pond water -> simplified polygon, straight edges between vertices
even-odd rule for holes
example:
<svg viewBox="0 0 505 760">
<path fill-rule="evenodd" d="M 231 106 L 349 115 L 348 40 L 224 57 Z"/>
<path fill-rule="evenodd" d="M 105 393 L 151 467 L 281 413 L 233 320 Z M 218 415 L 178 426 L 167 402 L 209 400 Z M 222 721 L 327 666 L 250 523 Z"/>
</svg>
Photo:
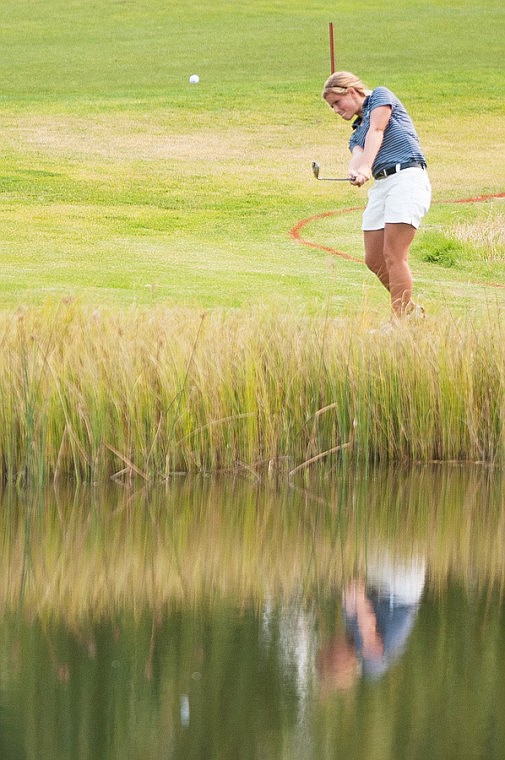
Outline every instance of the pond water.
<svg viewBox="0 0 505 760">
<path fill-rule="evenodd" d="M 435 465 L 408 469 L 319 472 L 295 487 L 251 475 L 224 479 L 177 479 L 154 489 L 111 487 L 29 493 L 9 489 L 2 494 L 0 577 L 0 759 L 142 758 L 200 760 L 362 758 L 368 760 L 503 758 L 505 750 L 505 509 L 503 473 L 485 468 Z"/>
</svg>

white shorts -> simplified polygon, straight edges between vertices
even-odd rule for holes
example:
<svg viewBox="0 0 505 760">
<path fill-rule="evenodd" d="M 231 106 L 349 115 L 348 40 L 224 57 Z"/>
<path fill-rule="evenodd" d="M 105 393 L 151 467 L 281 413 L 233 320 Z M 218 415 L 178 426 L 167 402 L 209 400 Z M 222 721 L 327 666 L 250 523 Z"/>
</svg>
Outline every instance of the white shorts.
<svg viewBox="0 0 505 760">
<path fill-rule="evenodd" d="M 419 167 L 412 167 L 375 181 L 368 193 L 368 204 L 363 214 L 362 225 L 362 230 L 374 230 L 383 229 L 386 223 L 405 223 L 418 228 L 423 217 L 428 211 L 431 200 L 431 187 L 427 171 Z"/>
</svg>

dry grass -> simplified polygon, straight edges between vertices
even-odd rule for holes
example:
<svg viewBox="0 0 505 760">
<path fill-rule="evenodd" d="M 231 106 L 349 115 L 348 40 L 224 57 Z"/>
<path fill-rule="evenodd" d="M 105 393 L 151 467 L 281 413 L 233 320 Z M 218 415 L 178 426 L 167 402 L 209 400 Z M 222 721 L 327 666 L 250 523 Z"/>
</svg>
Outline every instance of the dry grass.
<svg viewBox="0 0 505 760">
<path fill-rule="evenodd" d="M 28 152 L 38 156 L 43 155 L 46 162 L 53 162 L 56 168 L 62 160 L 80 160 L 85 163 L 84 175 L 92 175 L 94 161 L 106 159 L 109 169 L 115 161 L 140 161 L 159 162 L 158 171 L 169 173 L 174 170 L 174 163 L 167 167 L 163 161 L 174 162 L 178 174 L 184 175 L 190 166 L 192 172 L 204 162 L 210 166 L 216 165 L 221 172 L 232 163 L 240 166 L 240 175 L 258 176 L 258 166 L 262 167 L 262 176 L 279 176 L 278 156 L 281 149 L 284 164 L 300 162 L 289 169 L 291 174 L 301 171 L 306 180 L 310 178 L 310 170 L 306 147 L 299 144 L 299 140 L 289 140 L 284 129 L 268 124 L 243 126 L 239 132 L 232 121 L 227 128 L 216 130 L 216 123 L 210 119 L 207 125 L 200 120 L 181 128 L 174 135 L 172 119 L 155 111 L 147 114 L 134 116 L 119 114 L 86 118 L 69 115 L 40 115 L 28 119 L 20 117 L 3 125 L 1 141 L 7 150 L 15 150 L 21 143 Z M 255 162 L 244 162 L 244 156 L 255 156 Z M 134 170 L 139 171 L 137 163 Z"/>
<path fill-rule="evenodd" d="M 489 214 L 483 217 L 485 218 L 453 225 L 451 229 L 451 235 L 461 242 L 469 244 L 474 247 L 483 260 L 490 263 L 499 262 L 505 262 L 505 218 L 502 216 L 497 216 Z"/>
</svg>

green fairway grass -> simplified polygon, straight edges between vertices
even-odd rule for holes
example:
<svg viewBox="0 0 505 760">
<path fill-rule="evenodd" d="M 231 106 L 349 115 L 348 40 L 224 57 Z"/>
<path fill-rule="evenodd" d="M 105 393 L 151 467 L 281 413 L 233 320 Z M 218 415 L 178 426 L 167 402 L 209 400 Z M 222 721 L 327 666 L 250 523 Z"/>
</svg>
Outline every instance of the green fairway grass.
<svg viewBox="0 0 505 760">
<path fill-rule="evenodd" d="M 322 84 L 329 72 L 328 21 L 334 21 L 337 67 L 356 71 L 370 87 L 386 83 L 402 98 L 414 118 L 427 155 L 435 202 L 411 251 L 417 289 L 428 310 L 480 308 L 480 304 L 505 298 L 504 292 L 488 285 L 505 283 L 504 200 L 462 206 L 445 201 L 505 192 L 503 74 L 504 12 L 502 2 L 375 2 L 324 4 L 315 0 L 300 1 L 213 3 L 119 0 L 4 0 L 0 40 L 1 87 L 0 130 L 0 308 L 6 310 L 74 297 L 87 306 L 125 307 L 154 305 L 241 308 L 272 303 L 300 313 L 351 313 L 361 310 L 364 301 L 387 313 L 387 296 L 364 266 L 297 243 L 288 233 L 301 220 L 327 211 L 364 206 L 367 190 L 315 182 L 309 168 L 315 158 L 326 175 L 346 173 L 349 125 L 335 117 L 321 99 Z M 359 211 L 310 223 L 310 240 L 362 257 Z M 188 84 L 193 72 L 200 75 L 199 85 Z"/>
</svg>

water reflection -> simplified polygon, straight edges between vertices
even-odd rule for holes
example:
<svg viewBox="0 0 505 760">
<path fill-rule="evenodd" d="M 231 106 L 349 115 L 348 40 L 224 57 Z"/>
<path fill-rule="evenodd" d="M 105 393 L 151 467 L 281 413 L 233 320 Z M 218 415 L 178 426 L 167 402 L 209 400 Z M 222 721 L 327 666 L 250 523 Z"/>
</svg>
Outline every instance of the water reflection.
<svg viewBox="0 0 505 760">
<path fill-rule="evenodd" d="M 351 687 L 361 675 L 372 680 L 381 677 L 403 652 L 416 617 L 424 586 L 426 569 L 424 559 L 413 556 L 409 561 L 396 559 L 386 552 L 382 555 L 378 552 L 368 568 L 367 577 L 356 577 L 344 585 L 342 606 L 345 624 L 345 633 L 330 638 L 322 645 L 318 658 L 318 667 L 324 692 L 332 689 L 346 689 Z"/>
<path fill-rule="evenodd" d="M 206 758 L 258 758 L 316 760 L 339 757 L 376 759 L 502 757 L 505 703 L 504 528 L 503 474 L 479 468 L 422 468 L 418 470 L 322 473 L 299 489 L 239 480 L 177 480 L 153 491 L 87 490 L 39 493 L 5 492 L 0 511 L 0 637 L 0 758 L 7 758 Z"/>
</svg>

